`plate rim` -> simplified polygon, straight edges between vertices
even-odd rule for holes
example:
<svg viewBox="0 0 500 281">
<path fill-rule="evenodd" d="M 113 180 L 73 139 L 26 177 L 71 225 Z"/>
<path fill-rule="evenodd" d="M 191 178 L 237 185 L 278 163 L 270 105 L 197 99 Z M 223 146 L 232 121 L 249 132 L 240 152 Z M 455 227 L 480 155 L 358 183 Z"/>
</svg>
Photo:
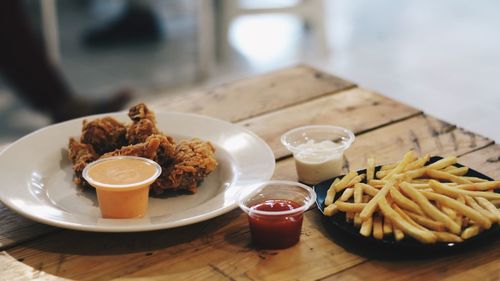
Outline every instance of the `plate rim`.
<svg viewBox="0 0 500 281">
<path fill-rule="evenodd" d="M 2 188 L 0 188 L 0 201 L 10 210 L 17 214 L 34 221 L 48 225 L 68 229 L 91 232 L 109 232 L 113 233 L 126 232 L 140 232 L 167 229 L 190 225 L 215 218 L 237 208 L 237 202 L 234 198 L 230 204 L 214 209 L 208 210 L 208 212 L 166 223 L 144 224 L 140 225 L 122 223 L 115 225 L 81 224 L 70 221 L 55 219 L 41 215 L 37 215 L 18 207 L 9 200 L 5 195 Z M 193 118 L 207 120 L 235 128 L 239 131 L 248 135 L 260 144 L 267 159 L 269 168 L 265 174 L 259 174 L 261 177 L 256 181 L 252 183 L 247 183 L 241 186 L 250 186 L 269 179 L 273 176 L 276 166 L 276 160 L 273 152 L 269 145 L 265 141 L 252 131 L 240 125 L 210 116 L 186 112 L 166 111 L 152 109 L 159 120 L 158 115 L 175 115 L 184 118 Z M 82 122 L 85 119 L 93 119 L 108 116 L 116 117 L 123 113 L 126 117 L 128 110 L 114 112 L 90 115 L 77 118 L 54 124 L 38 129 L 24 136 L 9 144 L 0 151 L 0 161 L 9 150 L 12 149 L 27 139 L 39 134 L 46 130 L 52 129 L 72 123 Z M 227 151 L 226 151 L 231 157 L 233 155 Z M 128 220 L 120 220 L 120 222 L 125 222 Z M 70 187 L 76 188 L 74 185 Z M 210 198 L 212 200 L 215 196 Z M 226 191 L 220 192 L 225 193 Z"/>
</svg>

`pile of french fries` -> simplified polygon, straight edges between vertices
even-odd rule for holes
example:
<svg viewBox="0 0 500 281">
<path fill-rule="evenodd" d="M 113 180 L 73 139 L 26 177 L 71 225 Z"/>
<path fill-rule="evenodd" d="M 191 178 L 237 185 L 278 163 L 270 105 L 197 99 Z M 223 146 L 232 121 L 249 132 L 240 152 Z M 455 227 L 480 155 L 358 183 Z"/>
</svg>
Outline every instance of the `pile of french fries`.
<svg viewBox="0 0 500 281">
<path fill-rule="evenodd" d="M 425 155 L 419 158 L 413 151 L 409 151 L 404 156 L 402 160 L 393 164 L 382 166 L 380 170 L 375 173 L 375 161 L 372 157 L 368 159 L 366 173 L 359 175 L 353 170 L 341 178 L 337 178 L 329 187 L 325 201 L 324 215 L 331 216 L 339 212 L 345 212 L 347 222 L 352 222 L 359 230 L 360 234 L 367 237 L 372 236 L 376 239 L 382 239 L 386 236 L 393 235 L 396 241 L 401 241 L 407 235 L 423 243 L 450 242 L 461 242 L 474 236 L 500 222 L 500 194 L 495 192 L 495 188 L 500 188 L 500 181 L 488 181 L 480 178 L 464 176 L 468 172 L 468 168 L 453 166 L 458 162 L 455 156 L 447 157 L 428 165 L 429 155 Z M 338 199 L 334 202 L 337 193 L 341 193 Z"/>
</svg>

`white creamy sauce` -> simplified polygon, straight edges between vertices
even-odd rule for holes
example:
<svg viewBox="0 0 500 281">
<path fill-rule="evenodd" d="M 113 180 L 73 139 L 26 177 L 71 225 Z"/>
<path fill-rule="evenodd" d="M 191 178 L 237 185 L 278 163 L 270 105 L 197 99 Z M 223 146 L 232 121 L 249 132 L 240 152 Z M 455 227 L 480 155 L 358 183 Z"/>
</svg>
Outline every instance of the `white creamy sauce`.
<svg viewBox="0 0 500 281">
<path fill-rule="evenodd" d="M 339 149 L 339 145 L 329 140 L 322 141 L 317 143 L 310 139 L 307 143 L 297 146 L 297 151 L 294 155 L 299 180 L 308 184 L 315 184 L 330 178 L 341 174 L 343 162 L 343 150 Z"/>
</svg>

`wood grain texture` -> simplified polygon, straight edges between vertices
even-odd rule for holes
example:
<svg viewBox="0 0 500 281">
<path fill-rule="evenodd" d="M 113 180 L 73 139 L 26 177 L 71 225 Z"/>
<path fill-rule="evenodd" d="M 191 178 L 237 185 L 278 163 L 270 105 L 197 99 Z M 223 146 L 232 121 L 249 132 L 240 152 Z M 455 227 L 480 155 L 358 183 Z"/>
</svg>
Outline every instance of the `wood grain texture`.
<svg viewBox="0 0 500 281">
<path fill-rule="evenodd" d="M 55 231 L 57 231 L 57 228 L 35 222 L 20 216 L 8 209 L 0 202 L 0 222 L 1 226 L 0 231 L 0 250 L 5 249 L 14 245 L 33 238 L 42 235 Z"/>
<path fill-rule="evenodd" d="M 239 124 L 253 131 L 267 142 L 272 149 L 277 159 L 291 154 L 280 142 L 281 135 L 287 131 L 294 128 L 307 125 L 317 125 L 319 124 L 340 126 L 351 130 L 356 134 L 394 122 L 420 113 L 415 109 L 367 90 L 359 88 L 355 88 L 317 99 L 297 105 L 278 111 L 240 122 Z"/>
<path fill-rule="evenodd" d="M 226 84 L 208 90 L 204 90 L 172 98 L 168 98 L 152 103 L 155 109 L 167 111 L 188 112 L 211 116 L 233 122 L 259 115 L 296 104 L 331 93 L 340 91 L 354 86 L 354 84 L 306 66 L 298 66 L 263 75 Z"/>
<path fill-rule="evenodd" d="M 500 145 L 496 144 L 493 144 L 485 148 L 466 154 L 462 157 L 460 157 L 460 163 L 468 166 L 484 174 L 497 180 L 500 180 Z"/>
<path fill-rule="evenodd" d="M 152 277 L 201 280 L 208 277 L 221 275 L 228 279 L 273 280 L 308 280 L 330 275 L 362 262 L 363 258 L 347 252 L 331 241 L 319 222 L 320 215 L 313 211 L 306 212 L 300 244 L 285 250 L 258 250 L 251 245 L 246 216 L 239 209 L 209 221 L 176 229 L 136 234 L 102 234 L 65 231 L 46 236 L 8 251 L 15 259 L 21 260 L 23 264 L 55 276 L 81 280 L 104 280 L 121 277 L 146 278 Z M 203 275 L 198 275 L 198 270 L 203 270 Z"/>
<path fill-rule="evenodd" d="M 445 122 L 426 115 L 420 115 L 373 131 L 359 136 L 349 150 L 345 154 L 347 160 L 346 167 L 356 170 L 366 167 L 366 160 L 369 156 L 373 156 L 377 165 L 394 162 L 400 160 L 405 152 L 411 149 L 415 150 L 419 154 L 429 153 L 434 156 L 461 155 L 471 151 L 479 149 L 493 143 L 493 141 L 489 139 L 472 133 Z"/>
<path fill-rule="evenodd" d="M 48 280 L 52 281 L 67 280 L 67 279 L 57 277 L 35 269 L 31 267 L 25 265 L 21 263 L 17 260 L 9 255 L 5 252 L 0 252 L 0 280 L 7 280 L 11 281 L 22 280 Z"/>
</svg>

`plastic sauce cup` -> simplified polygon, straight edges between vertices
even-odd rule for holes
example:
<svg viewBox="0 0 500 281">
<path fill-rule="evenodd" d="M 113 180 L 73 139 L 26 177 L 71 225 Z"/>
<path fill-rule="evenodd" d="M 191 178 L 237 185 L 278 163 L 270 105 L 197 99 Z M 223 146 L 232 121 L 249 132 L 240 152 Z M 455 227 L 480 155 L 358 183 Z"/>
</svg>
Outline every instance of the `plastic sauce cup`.
<svg viewBox="0 0 500 281">
<path fill-rule="evenodd" d="M 146 214 L 148 206 L 149 194 L 149 187 L 158 177 L 161 173 L 161 167 L 155 162 L 149 159 L 131 156 L 117 156 L 98 160 L 87 165 L 82 174 L 85 180 L 96 189 L 100 209 L 103 218 L 123 219 L 130 218 L 141 218 Z"/>
<path fill-rule="evenodd" d="M 344 151 L 348 149 L 354 140 L 354 135 L 350 130 L 339 127 L 327 125 L 313 125 L 296 128 L 291 130 L 282 135 L 281 142 L 287 149 L 293 153 L 297 172 L 300 181 L 307 184 L 316 184 L 333 177 L 342 174 L 343 158 Z"/>
<path fill-rule="evenodd" d="M 269 181 L 263 183 L 250 193 L 240 196 L 239 201 L 240 208 L 247 213 L 252 242 L 256 247 L 266 249 L 282 249 L 290 247 L 296 244 L 300 239 L 303 217 L 303 213 L 316 201 L 316 193 L 309 187 L 300 183 L 288 181 Z"/>
</svg>

